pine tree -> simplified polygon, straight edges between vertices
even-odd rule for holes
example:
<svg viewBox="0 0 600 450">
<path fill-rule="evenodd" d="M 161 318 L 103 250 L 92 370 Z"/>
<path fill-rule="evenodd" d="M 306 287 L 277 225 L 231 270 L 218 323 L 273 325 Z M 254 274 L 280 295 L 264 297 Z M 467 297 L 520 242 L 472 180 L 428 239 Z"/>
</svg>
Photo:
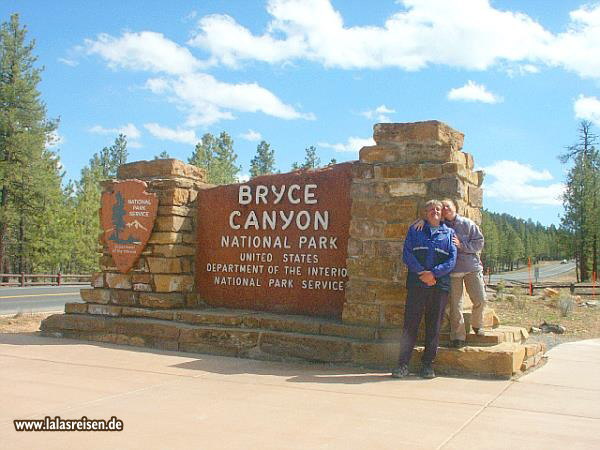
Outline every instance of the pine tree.
<svg viewBox="0 0 600 450">
<path fill-rule="evenodd" d="M 206 172 L 208 178 L 213 164 L 215 147 L 216 147 L 216 139 L 211 133 L 207 133 L 202 136 L 201 141 L 196 144 L 194 151 L 188 160 L 188 163 L 204 169 Z"/>
<path fill-rule="evenodd" d="M 233 140 L 224 130 L 217 138 L 209 133 L 205 134 L 195 148 L 194 152 L 188 160 L 189 163 L 206 170 L 208 182 L 214 184 L 225 184 L 234 183 L 241 168 L 236 165 L 237 156 L 233 148 Z"/>
<path fill-rule="evenodd" d="M 315 146 L 310 146 L 305 149 L 305 160 L 301 167 L 304 169 L 315 169 L 319 167 L 321 163 L 320 159 L 317 155 L 317 150 Z"/>
<path fill-rule="evenodd" d="M 253 178 L 257 176 L 271 174 L 275 172 L 275 167 L 274 150 L 270 148 L 270 144 L 263 140 L 258 144 L 255 157 L 251 160 L 250 175 Z"/>
<path fill-rule="evenodd" d="M 34 67 L 37 59 L 33 54 L 34 42 L 25 43 L 26 28 L 20 26 L 18 14 L 13 14 L 9 21 L 0 25 L 0 272 L 11 270 L 24 270 L 32 264 L 29 259 L 33 253 L 31 242 L 31 233 L 50 208 L 56 207 L 56 202 L 60 197 L 60 177 L 56 155 L 44 148 L 57 126 L 57 122 L 46 119 L 46 108 L 40 97 L 37 86 L 41 80 L 41 68 Z"/>
<path fill-rule="evenodd" d="M 154 158 L 155 160 L 162 159 L 170 159 L 171 157 L 167 151 L 163 150 L 160 154 L 155 156 Z"/>
<path fill-rule="evenodd" d="M 567 175 L 566 189 L 563 198 L 565 213 L 562 219 L 563 224 L 573 235 L 576 260 L 577 260 L 578 276 L 581 280 L 589 280 L 592 271 L 598 272 L 598 250 L 600 234 L 600 214 L 598 210 L 600 193 L 600 158 L 598 150 L 596 149 L 597 137 L 591 130 L 591 123 L 587 121 L 581 121 L 579 129 L 579 142 L 567 148 L 567 150 L 560 158 L 563 163 L 572 161 L 573 165 Z"/>
</svg>

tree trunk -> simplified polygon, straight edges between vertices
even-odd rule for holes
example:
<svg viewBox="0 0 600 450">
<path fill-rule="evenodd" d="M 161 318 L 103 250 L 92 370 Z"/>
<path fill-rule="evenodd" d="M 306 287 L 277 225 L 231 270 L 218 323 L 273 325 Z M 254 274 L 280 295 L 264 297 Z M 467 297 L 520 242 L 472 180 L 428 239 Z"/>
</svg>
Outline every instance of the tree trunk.
<svg viewBox="0 0 600 450">
<path fill-rule="evenodd" d="M 5 221 L 0 224 L 0 273 L 5 273 L 5 255 L 6 239 L 8 227 Z M 0 208 L 1 210 L 5 210 L 8 202 L 8 190 L 6 186 L 3 186 L 1 193 Z"/>
</svg>

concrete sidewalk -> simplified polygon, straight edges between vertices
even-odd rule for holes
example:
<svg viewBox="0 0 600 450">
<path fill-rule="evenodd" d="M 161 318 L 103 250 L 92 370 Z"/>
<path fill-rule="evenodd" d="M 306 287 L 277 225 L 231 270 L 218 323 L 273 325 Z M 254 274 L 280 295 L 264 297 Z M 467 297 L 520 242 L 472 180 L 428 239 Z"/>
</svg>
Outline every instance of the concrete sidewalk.
<svg viewBox="0 0 600 450">
<path fill-rule="evenodd" d="M 10 449 L 123 448 L 132 449 L 197 448 L 208 449 L 239 448 L 247 449 L 382 448 L 504 449 L 509 448 L 600 448 L 600 339 L 563 344 L 550 350 L 548 363 L 538 370 L 515 381 L 482 380 L 439 377 L 433 380 L 409 379 L 395 380 L 384 374 L 349 368 L 269 362 L 121 347 L 73 340 L 44 338 L 33 334 L 0 334 L 0 447 Z M 55 417 L 67 418 L 109 419 L 113 415 L 124 421 L 124 432 L 15 432 L 13 419 Z"/>
</svg>

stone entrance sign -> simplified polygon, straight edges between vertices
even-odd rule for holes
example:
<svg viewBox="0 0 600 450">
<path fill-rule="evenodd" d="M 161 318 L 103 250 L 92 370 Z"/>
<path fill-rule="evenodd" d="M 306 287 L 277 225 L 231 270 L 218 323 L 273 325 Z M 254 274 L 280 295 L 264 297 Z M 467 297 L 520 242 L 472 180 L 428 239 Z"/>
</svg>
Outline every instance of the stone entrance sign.
<svg viewBox="0 0 600 450">
<path fill-rule="evenodd" d="M 210 305 L 226 307 L 340 318 L 343 308 L 347 275 L 346 263 L 351 207 L 350 189 L 352 178 L 352 163 L 346 163 L 315 171 L 306 171 L 258 177 L 245 184 L 222 186 L 200 191 L 198 198 L 198 248 L 196 270 L 196 287 L 201 299 Z"/>
<path fill-rule="evenodd" d="M 102 197 L 101 222 L 103 234 L 103 240 L 107 243 L 109 251 L 118 270 L 123 273 L 127 273 L 134 265 L 139 258 L 150 237 L 157 213 L 158 201 L 156 194 L 146 192 L 147 184 L 139 180 L 127 180 L 113 183 L 112 190 L 103 192 Z"/>
</svg>

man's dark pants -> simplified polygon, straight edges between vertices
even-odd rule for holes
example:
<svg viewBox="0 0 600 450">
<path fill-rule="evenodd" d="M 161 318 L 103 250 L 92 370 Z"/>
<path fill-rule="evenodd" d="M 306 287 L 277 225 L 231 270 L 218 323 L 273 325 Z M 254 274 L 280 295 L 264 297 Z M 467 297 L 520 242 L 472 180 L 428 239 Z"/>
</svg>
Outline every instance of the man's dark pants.
<svg viewBox="0 0 600 450">
<path fill-rule="evenodd" d="M 408 364 L 415 345 L 420 322 L 424 313 L 425 316 L 425 324 L 426 330 L 425 345 L 425 349 L 421 360 L 423 364 L 431 364 L 436 356 L 439 339 L 439 335 L 442 317 L 448 300 L 448 292 L 433 287 L 431 288 L 413 287 L 408 289 L 408 293 L 405 307 L 404 326 L 402 336 L 399 365 Z"/>
</svg>

